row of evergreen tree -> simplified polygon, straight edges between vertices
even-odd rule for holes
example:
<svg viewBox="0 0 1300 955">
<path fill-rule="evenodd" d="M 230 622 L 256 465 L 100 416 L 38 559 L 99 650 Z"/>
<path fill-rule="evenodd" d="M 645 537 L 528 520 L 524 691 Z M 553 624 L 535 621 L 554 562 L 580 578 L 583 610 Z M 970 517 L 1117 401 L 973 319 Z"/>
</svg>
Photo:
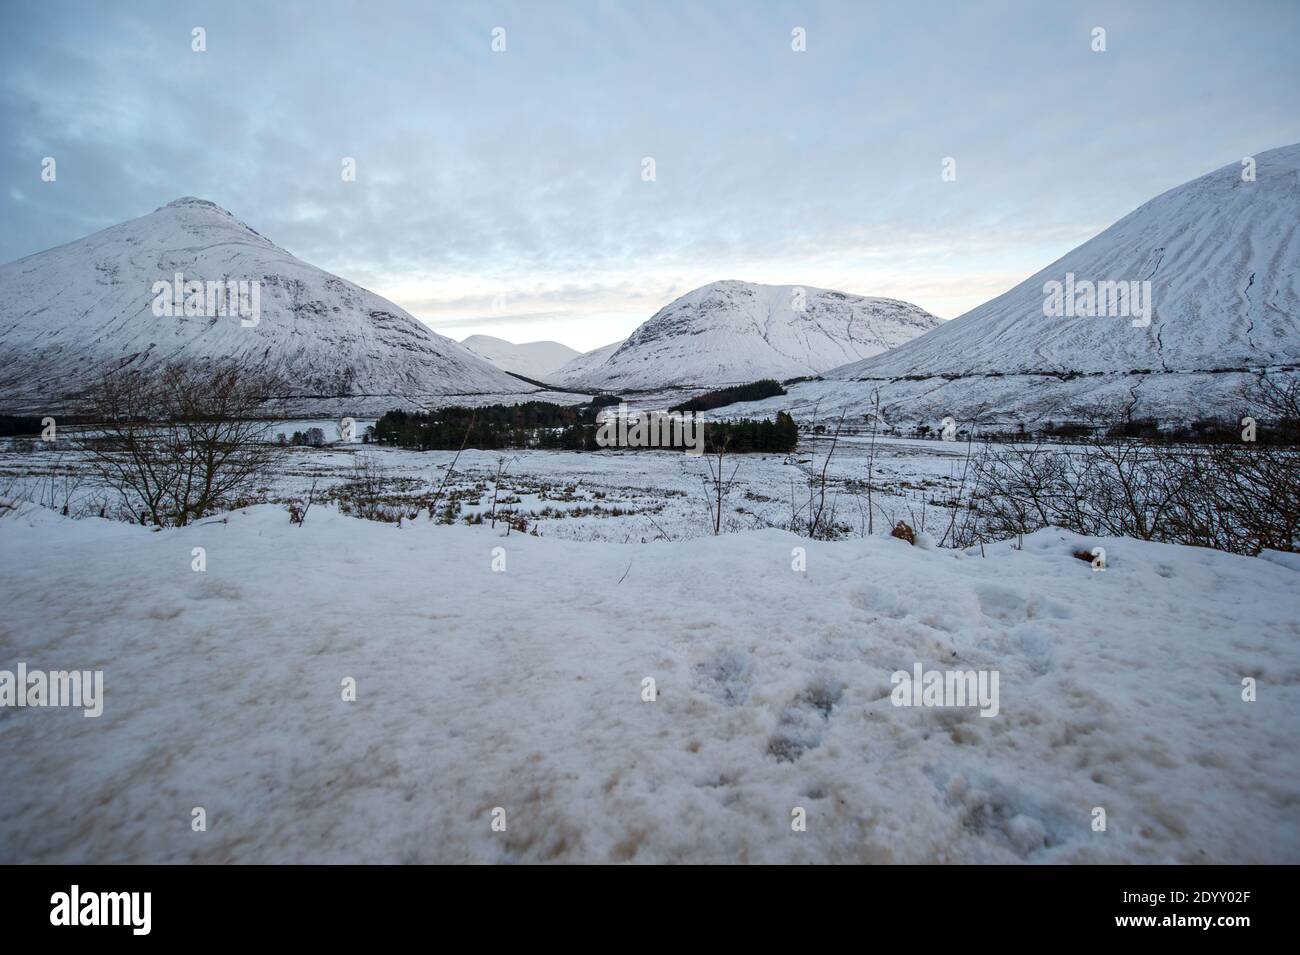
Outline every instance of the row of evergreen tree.
<svg viewBox="0 0 1300 955">
<path fill-rule="evenodd" d="M 455 450 L 463 447 L 483 450 L 540 449 L 582 451 L 601 450 L 597 442 L 599 405 L 566 406 L 534 401 L 516 405 L 496 405 L 474 408 L 455 406 L 428 412 L 389 411 L 374 426 L 373 439 L 379 443 L 422 450 Z M 791 415 L 780 411 L 774 421 L 744 419 L 726 422 L 704 423 L 705 450 L 714 453 L 721 447 L 729 453 L 789 453 L 798 445 L 798 429 Z"/>
<path fill-rule="evenodd" d="M 776 379 L 762 379 L 751 383 L 724 388 L 698 395 L 681 404 L 670 409 L 674 411 L 690 412 L 707 411 L 739 402 L 755 401 L 788 393 Z"/>
<path fill-rule="evenodd" d="M 793 418 L 787 412 L 778 412 L 773 421 L 745 419 L 723 422 L 710 422 L 705 425 L 705 453 L 715 453 L 721 448 L 730 453 L 789 453 L 796 449 L 799 441 L 798 428 Z"/>
<path fill-rule="evenodd" d="M 381 417 L 374 427 L 374 440 L 381 443 L 424 450 L 455 450 L 462 446 L 485 450 L 537 447 L 570 450 L 587 450 L 595 447 L 596 408 L 591 405 L 565 406 L 544 402 L 533 401 L 514 405 L 494 405 L 475 408 L 452 406 L 429 412 L 390 411 Z M 589 442 L 586 433 L 589 429 L 591 433 Z"/>
</svg>

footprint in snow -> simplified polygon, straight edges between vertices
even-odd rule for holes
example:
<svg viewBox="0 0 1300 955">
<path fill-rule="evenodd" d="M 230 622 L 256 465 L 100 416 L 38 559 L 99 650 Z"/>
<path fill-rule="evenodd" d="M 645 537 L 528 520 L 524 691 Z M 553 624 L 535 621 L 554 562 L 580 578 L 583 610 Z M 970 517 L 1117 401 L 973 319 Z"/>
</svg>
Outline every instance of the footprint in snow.
<svg viewBox="0 0 1300 955">
<path fill-rule="evenodd" d="M 830 681 L 824 681 L 812 685 L 797 695 L 781 714 L 777 731 L 769 741 L 768 752 L 780 761 L 794 762 L 805 752 L 820 745 L 834 707 L 842 697 L 844 687 Z"/>
</svg>

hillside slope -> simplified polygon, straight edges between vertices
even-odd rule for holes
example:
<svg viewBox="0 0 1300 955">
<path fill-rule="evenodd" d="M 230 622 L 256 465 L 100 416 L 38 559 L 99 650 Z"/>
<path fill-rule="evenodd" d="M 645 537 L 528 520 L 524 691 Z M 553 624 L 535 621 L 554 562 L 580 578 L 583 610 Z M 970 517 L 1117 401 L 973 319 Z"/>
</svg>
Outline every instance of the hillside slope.
<svg viewBox="0 0 1300 955">
<path fill-rule="evenodd" d="M 490 335 L 471 335 L 461 342 L 462 346 L 500 369 L 536 380 L 545 380 L 563 366 L 581 355 L 577 350 L 558 342 L 550 341 L 540 341 L 517 344 Z"/>
<path fill-rule="evenodd" d="M 1256 182 L 1243 181 L 1241 164 L 1233 163 L 1158 196 L 1008 292 L 894 350 L 828 371 L 823 381 L 797 385 L 789 396 L 746 408 L 749 413 L 818 408 L 823 416 L 867 411 L 873 390 L 879 389 L 885 419 L 904 426 L 935 422 L 948 414 L 961 421 L 1039 423 L 1104 414 L 1110 417 L 1155 417 L 1168 422 L 1234 414 L 1242 405 L 1238 394 L 1261 371 L 1300 367 L 1300 144 L 1258 153 Z M 1150 282 L 1149 325 L 1134 324 L 1134 315 L 1044 315 L 1047 284 L 1073 282 Z"/>
<path fill-rule="evenodd" d="M 412 405 L 451 396 L 503 396 L 536 390 L 431 330 L 390 301 L 293 257 L 210 201 L 185 197 L 144 216 L 57 248 L 0 267 L 0 406 L 44 411 L 74 402 L 77 394 L 110 367 L 151 368 L 173 360 L 202 364 L 230 357 L 277 374 L 288 382 L 290 404 L 326 411 L 332 405 L 358 412 L 363 404 L 379 411 L 396 403 Z M 236 315 L 197 314 L 155 315 L 155 282 L 172 282 L 178 272 L 187 281 L 258 282 L 258 315 L 252 316 L 252 295 L 245 297 L 247 321 Z"/>
<path fill-rule="evenodd" d="M 592 359 L 560 369 L 558 385 L 626 391 L 645 391 L 676 387 L 710 387 L 771 378 L 785 379 L 813 375 L 850 361 L 891 349 L 938 325 L 939 319 L 908 303 L 809 287 L 761 285 L 735 281 L 720 281 L 698 288 L 673 301 L 636 329 L 623 344 L 601 360 Z"/>
</svg>

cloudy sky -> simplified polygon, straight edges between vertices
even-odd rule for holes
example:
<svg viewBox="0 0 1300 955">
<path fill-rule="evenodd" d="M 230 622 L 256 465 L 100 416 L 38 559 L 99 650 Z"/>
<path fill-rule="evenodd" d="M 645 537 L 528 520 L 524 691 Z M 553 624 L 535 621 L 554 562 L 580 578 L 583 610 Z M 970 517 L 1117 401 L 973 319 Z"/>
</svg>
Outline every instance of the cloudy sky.
<svg viewBox="0 0 1300 955">
<path fill-rule="evenodd" d="M 189 194 L 213 200 L 300 258 L 384 294 L 441 332 L 459 339 L 478 331 L 518 341 L 555 339 L 585 350 L 620 338 L 678 294 L 723 277 L 900 297 L 949 319 L 1001 292 L 1165 189 L 1244 156 L 1300 140 L 1300 2 L 799 2 L 474 2 L 59 3 L 0 0 L 0 261 L 8 261 L 75 239 Z M 45 156 L 57 158 L 57 181 L 40 180 Z M 206 30 L 206 52 L 191 50 L 194 27 Z M 1106 29 L 1106 52 L 1092 51 L 1094 27 Z M 956 181 L 940 178 L 944 157 L 956 159 Z M 341 177 L 343 157 L 356 158 L 356 181 Z M 806 52 L 791 49 L 795 27 L 806 32 Z M 491 49 L 496 27 L 504 28 L 505 52 Z M 647 156 L 654 160 L 654 181 L 642 178 Z"/>
</svg>

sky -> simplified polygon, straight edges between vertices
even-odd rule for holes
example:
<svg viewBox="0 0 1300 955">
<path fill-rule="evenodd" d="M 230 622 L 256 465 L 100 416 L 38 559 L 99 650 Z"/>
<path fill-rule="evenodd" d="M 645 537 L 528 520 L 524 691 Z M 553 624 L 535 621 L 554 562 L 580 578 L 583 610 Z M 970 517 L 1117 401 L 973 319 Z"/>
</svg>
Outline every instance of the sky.
<svg viewBox="0 0 1300 955">
<path fill-rule="evenodd" d="M 1300 141 L 1300 2 L 813 2 L 474 2 L 35 2 L 0 0 L 0 262 L 12 261 L 149 212 L 182 195 L 210 199 L 298 257 L 386 296 L 444 335 L 492 334 L 512 341 L 557 340 L 584 351 L 620 339 L 678 295 L 720 278 L 819 287 L 903 299 L 950 319 L 998 295 L 1166 189 L 1254 153 Z M 55 157 L 57 178 L 42 181 L 44 157 Z M 194 51 L 193 29 L 203 28 L 206 50 Z M 1093 50 L 1097 27 L 1105 30 L 1105 51 Z M 355 180 L 342 175 L 346 158 L 355 160 Z"/>
</svg>

